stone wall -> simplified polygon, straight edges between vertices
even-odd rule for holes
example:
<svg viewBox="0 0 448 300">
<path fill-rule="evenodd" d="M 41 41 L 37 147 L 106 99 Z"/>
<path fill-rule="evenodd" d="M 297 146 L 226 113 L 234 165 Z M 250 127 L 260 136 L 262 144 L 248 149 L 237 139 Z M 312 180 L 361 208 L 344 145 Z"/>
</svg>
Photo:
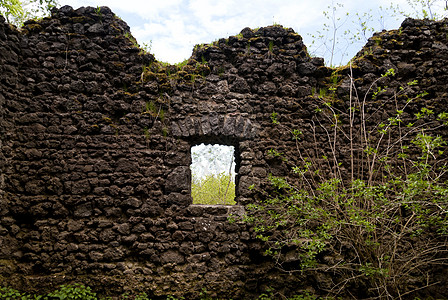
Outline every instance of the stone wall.
<svg viewBox="0 0 448 300">
<path fill-rule="evenodd" d="M 248 224 L 227 222 L 229 214 L 242 215 L 246 205 L 263 197 L 256 190 L 268 188 L 266 175 L 290 176 L 288 165 L 266 153 L 273 148 L 298 161 L 296 144 L 288 129 L 300 129 L 304 134 L 298 150 L 318 155 L 320 151 L 331 151 L 325 132 L 316 130 L 315 122 L 329 122 L 317 116 L 316 109 L 322 104 L 316 94 L 321 89 L 327 88 L 335 71 L 338 77 L 335 93 L 345 102 L 349 94 L 349 75 L 352 71 L 361 93 L 369 95 L 372 82 L 393 67 L 397 74 L 394 78 L 386 78 L 387 91 L 375 100 L 368 99 L 369 124 L 374 126 L 380 118 L 395 114 L 398 101 L 384 102 L 400 86 L 415 79 L 419 82 L 409 93 L 414 96 L 425 91 L 429 93 L 408 107 L 404 120 L 409 119 L 423 107 L 432 107 L 436 114 L 446 108 L 448 72 L 447 22 L 433 22 L 407 19 L 400 30 L 377 33 L 354 59 L 353 67 L 335 70 L 325 67 L 322 59 L 309 56 L 300 36 L 290 30 L 276 25 L 255 30 L 244 28 L 240 35 L 196 47 L 186 66 L 171 66 L 162 64 L 136 46 L 127 26 L 106 7 L 73 9 L 66 6 L 53 11 L 52 18 L 27 22 L 20 31 L 0 20 L 0 128 L 1 138 L 0 217 L 0 283 L 29 291 L 44 291 L 63 283 L 82 282 L 103 293 L 114 295 L 127 291 L 144 291 L 155 297 L 170 294 L 196 298 L 203 287 L 218 297 L 250 298 L 271 286 L 287 295 L 306 290 L 323 294 L 332 275 L 324 272 L 309 274 L 279 272 L 270 258 L 262 256 L 263 248 Z M 235 206 L 208 206 L 192 205 L 190 182 L 191 147 L 202 142 L 235 145 L 237 181 Z M 345 167 L 348 163 L 348 147 L 338 143 L 337 154 Z M 434 296 L 446 294 L 447 279 L 442 276 L 439 285 L 432 290 Z M 270 118 L 276 112 L 283 127 L 275 126 Z M 447 136 L 447 129 L 440 129 L 440 135 Z"/>
</svg>

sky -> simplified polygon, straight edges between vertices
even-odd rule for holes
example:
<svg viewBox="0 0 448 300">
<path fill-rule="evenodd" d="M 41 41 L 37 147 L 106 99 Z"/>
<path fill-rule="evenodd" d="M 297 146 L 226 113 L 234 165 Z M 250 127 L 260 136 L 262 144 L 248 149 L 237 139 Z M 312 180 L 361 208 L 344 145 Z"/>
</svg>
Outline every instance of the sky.
<svg viewBox="0 0 448 300">
<path fill-rule="evenodd" d="M 215 174 L 215 175 L 223 173 L 226 174 L 231 174 L 233 181 L 235 176 L 235 165 L 234 148 L 233 146 L 217 145 L 206 145 L 202 143 L 191 148 L 192 157 L 192 161 L 191 168 L 193 176 L 195 176 L 199 179 L 203 179 L 208 175 Z"/>
<path fill-rule="evenodd" d="M 349 29 L 351 33 L 345 37 L 350 37 L 361 28 L 356 13 L 362 15 L 367 12 L 371 17 L 367 25 L 378 30 L 398 28 L 403 20 L 404 16 L 383 18 L 379 17 L 390 14 L 391 10 L 384 10 L 392 4 L 399 5 L 408 12 L 413 12 L 406 4 L 409 0 L 372 0 L 368 1 L 352 0 L 341 0 L 337 1 L 325 0 L 221 0 L 84 0 L 59 0 L 61 5 L 69 5 L 76 9 L 82 6 L 107 6 L 130 26 L 132 35 L 136 38 L 140 45 L 146 44 L 151 46 L 151 53 L 155 55 L 157 60 L 172 63 L 177 63 L 189 58 L 195 44 L 208 43 L 237 34 L 245 27 L 255 28 L 277 24 L 291 28 L 302 36 L 311 54 L 324 57 L 328 66 L 331 59 L 333 65 L 344 64 L 358 52 L 366 41 L 362 35 L 360 41 L 353 44 L 348 44 L 345 38 L 339 38 L 336 49 L 338 53 L 332 60 L 331 55 L 326 49 L 332 45 L 327 37 L 332 37 L 335 27 L 339 36 L 343 37 L 343 32 Z M 444 0 L 430 0 L 437 2 L 433 8 L 441 9 Z M 332 26 L 333 12 L 332 7 L 336 7 L 335 16 L 336 26 Z M 312 35 L 318 36 L 320 31 L 326 37 L 313 39 Z M 323 15 L 324 10 L 329 12 L 328 19 Z M 329 31 L 325 31 L 324 23 L 329 25 Z M 369 20 L 369 16 L 364 16 L 362 21 Z M 416 7 L 420 13 L 420 7 Z"/>
</svg>

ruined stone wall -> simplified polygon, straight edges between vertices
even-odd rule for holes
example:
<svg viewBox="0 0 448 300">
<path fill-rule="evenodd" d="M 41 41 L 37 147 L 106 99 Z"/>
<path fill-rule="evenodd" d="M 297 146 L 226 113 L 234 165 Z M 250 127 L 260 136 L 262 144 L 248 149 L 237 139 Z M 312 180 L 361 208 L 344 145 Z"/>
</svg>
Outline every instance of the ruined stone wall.
<svg viewBox="0 0 448 300">
<path fill-rule="evenodd" d="M 0 283 L 30 291 L 51 289 L 59 284 L 77 281 L 86 284 L 103 293 L 118 294 L 124 291 L 144 291 L 153 296 L 172 294 L 196 298 L 203 287 L 219 297 L 249 298 L 270 286 L 289 294 L 307 290 L 319 293 L 325 291 L 330 274 L 287 274 L 276 270 L 272 261 L 262 255 L 263 249 L 246 223 L 228 223 L 227 216 L 244 214 L 244 206 L 261 198 L 257 190 L 268 188 L 267 175 L 289 176 L 288 164 L 266 154 L 273 148 L 298 161 L 296 144 L 289 129 L 298 129 L 304 133 L 298 149 L 311 155 L 331 150 L 326 133 L 315 126 L 316 122 L 328 122 L 315 112 L 323 103 L 315 93 L 328 87 L 333 70 L 324 66 L 322 59 L 309 57 L 300 35 L 276 25 L 254 31 L 246 28 L 237 36 L 196 48 L 186 66 L 165 66 L 133 45 L 128 26 L 104 6 L 98 11 L 91 7 L 74 10 L 67 6 L 53 11 L 53 16 L 37 22 L 30 21 L 19 31 L 0 21 L 0 104 L 1 164 Z M 423 107 L 432 107 L 436 114 L 446 107 L 446 92 L 448 51 L 446 22 L 418 21 L 407 19 L 400 31 L 382 32 L 371 39 L 353 62 L 353 68 L 336 69 L 339 83 L 333 90 L 345 102 L 349 94 L 349 74 L 353 71 L 360 93 L 368 94 L 373 81 L 392 67 L 398 75 L 383 82 L 390 88 L 374 101 L 369 101 L 370 125 L 375 125 L 379 119 L 396 113 L 397 101 L 385 102 L 399 87 L 414 79 L 419 82 L 409 94 L 429 93 L 410 105 L 403 119 L 409 119 Z M 236 206 L 193 206 L 190 194 L 190 147 L 201 142 L 235 145 L 237 167 Z M 337 153 L 344 165 L 348 164 L 348 148 L 342 143 L 337 145 Z M 273 112 L 278 114 L 282 127 L 273 124 L 271 118 Z"/>
</svg>

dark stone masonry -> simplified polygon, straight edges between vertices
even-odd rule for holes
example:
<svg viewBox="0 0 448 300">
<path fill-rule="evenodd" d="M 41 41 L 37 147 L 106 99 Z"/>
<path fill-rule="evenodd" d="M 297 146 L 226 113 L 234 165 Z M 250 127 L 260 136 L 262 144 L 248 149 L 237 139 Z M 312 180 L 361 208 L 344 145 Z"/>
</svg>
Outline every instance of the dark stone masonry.
<svg viewBox="0 0 448 300">
<path fill-rule="evenodd" d="M 431 107 L 436 114 L 448 109 L 448 22 L 406 19 L 399 30 L 376 33 L 353 60 L 352 68 L 332 69 L 324 66 L 323 59 L 309 56 L 301 37 L 292 30 L 277 26 L 264 27 L 257 30 L 243 29 L 239 35 L 195 47 L 191 58 L 183 67 L 158 63 L 152 55 L 139 49 L 129 32 L 129 27 L 106 7 L 73 9 L 66 6 L 54 10 L 51 17 L 38 21 L 29 21 L 19 30 L 0 20 L 0 284 L 31 292 L 51 290 L 61 284 L 81 282 L 106 295 L 118 295 L 126 291 L 145 292 L 153 298 L 170 294 L 192 298 L 198 297 L 203 288 L 219 298 L 250 299 L 271 287 L 287 296 L 306 291 L 325 295 L 332 278 L 331 272 L 291 273 L 279 271 L 270 257 L 263 256 L 263 246 L 247 223 L 227 221 L 229 215 L 243 215 L 247 204 L 257 202 L 263 196 L 256 191 L 268 187 L 267 175 L 290 176 L 289 167 L 266 153 L 273 148 L 297 160 L 296 143 L 287 129 L 299 129 L 304 133 L 299 148 L 303 151 L 331 151 L 326 132 L 313 126 L 320 120 L 316 111 L 321 105 L 319 90 L 330 87 L 332 75 L 337 74 L 339 84 L 334 89 L 339 99 L 348 100 L 351 71 L 361 96 L 367 95 L 368 126 L 376 124 L 380 118 L 395 114 L 397 105 L 406 100 L 399 98 L 387 103 L 394 90 L 413 80 L 419 80 L 410 92 L 413 96 L 426 92 L 419 100 L 409 104 L 406 111 L 409 118 L 423 107 Z M 233 145 L 236 150 L 236 206 L 210 206 L 192 205 L 190 182 L 191 147 L 201 142 Z M 425 290 L 435 298 L 448 295 L 447 271 L 443 269 L 433 274 L 439 283 Z M 374 100 L 371 95 L 378 85 L 374 81 L 393 68 L 397 75 L 383 80 L 387 90 Z M 337 154 L 345 167 L 349 156 L 346 145 L 337 144 Z M 270 118 L 276 112 L 281 126 L 275 126 Z M 362 291 L 364 287 L 347 286 L 347 291 Z M 446 126 L 437 133 L 448 138 Z"/>
</svg>

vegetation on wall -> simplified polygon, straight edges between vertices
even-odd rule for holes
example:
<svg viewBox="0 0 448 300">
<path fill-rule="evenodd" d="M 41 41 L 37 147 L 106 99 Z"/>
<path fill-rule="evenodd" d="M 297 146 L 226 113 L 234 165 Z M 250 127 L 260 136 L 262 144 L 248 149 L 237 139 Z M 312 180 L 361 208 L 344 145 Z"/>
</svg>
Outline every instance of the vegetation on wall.
<svg viewBox="0 0 448 300">
<path fill-rule="evenodd" d="M 56 290 L 45 295 L 33 295 L 21 292 L 17 290 L 11 288 L 5 287 L 0 287 L 0 299 L 4 299 L 37 300 L 59 299 L 76 300 L 94 300 L 98 299 L 97 294 L 92 291 L 90 287 L 87 287 L 81 284 L 75 284 L 71 285 L 62 285 Z"/>
<path fill-rule="evenodd" d="M 344 11 L 345 18 L 338 17 L 338 15 L 345 5 L 333 2 L 324 13 L 328 21 L 318 33 L 312 36 L 314 40 L 313 43 L 318 44 L 324 49 L 324 56 L 330 55 L 329 65 L 333 67 L 334 61 L 334 57 L 338 56 L 341 62 L 345 59 L 344 55 L 346 49 L 351 45 L 358 42 L 365 43 L 370 35 L 375 31 L 384 29 L 383 27 L 379 28 L 374 25 L 372 12 L 350 16 Z M 429 1 L 415 0 L 410 0 L 406 3 L 413 10 L 413 14 L 406 13 L 401 7 L 391 4 L 390 7 L 379 7 L 385 13 L 377 23 L 385 25 L 383 18 L 390 17 L 406 16 L 407 17 L 418 17 L 436 19 L 442 18 L 444 14 L 436 11 L 444 1 L 438 0 Z M 226 190 L 228 182 L 220 178 L 222 174 L 208 177 L 204 181 L 196 178 L 192 183 L 192 195 L 194 203 L 207 204 L 227 203 L 226 200 L 215 200 L 222 197 L 219 191 Z M 196 45 L 195 52 L 202 48 L 216 47 L 216 41 L 210 44 Z M 342 32 L 341 28 L 346 22 L 350 18 L 351 29 Z M 372 92 L 372 97 L 376 98 L 382 91 L 380 86 L 379 90 Z M 211 194 L 205 190 L 218 192 L 213 197 L 204 195 Z M 199 200 L 199 195 L 204 192 L 203 200 Z M 272 40 L 269 46 L 269 51 L 272 52 Z M 237 37 L 241 37 L 240 33 Z"/>
<path fill-rule="evenodd" d="M 62 285 L 56 290 L 45 295 L 39 295 L 24 293 L 21 292 L 12 288 L 4 287 L 0 287 L 0 299 L 11 300 L 46 300 L 53 299 L 76 300 L 106 300 L 113 299 L 110 297 L 102 297 L 93 292 L 90 287 L 79 284 L 74 284 L 70 285 Z M 129 293 L 128 292 L 113 298 L 123 300 L 127 299 L 138 300 L 150 300 L 151 298 L 145 292 L 141 293 Z M 291 298 L 283 298 L 286 300 L 315 300 L 320 298 L 307 294 L 297 295 Z M 270 289 L 260 295 L 255 299 L 262 300 L 266 300 L 275 299 L 274 290 Z M 210 296 L 207 290 L 203 289 L 199 294 L 199 300 L 214 300 L 215 298 Z M 176 297 L 168 294 L 165 299 L 170 300 L 184 300 L 184 297 Z"/>
<path fill-rule="evenodd" d="M 419 83 L 415 80 L 400 88 L 389 98 L 381 96 L 388 88 L 381 83 L 396 74 L 393 68 L 370 85 L 369 93 L 361 97 L 354 83 L 354 78 L 350 78 L 350 98 L 345 102 L 337 99 L 334 93 L 315 95 L 316 100 L 321 104 L 316 107 L 313 119 L 314 129 L 327 132 L 327 142 L 318 149 L 304 149 L 301 145 L 301 131 L 283 126 L 274 112 L 271 117 L 274 125 L 290 131 L 297 147 L 294 157 L 287 157 L 275 149 L 271 149 L 267 155 L 280 158 L 284 163 L 293 164 L 290 179 L 269 175 L 271 188 L 259 190 L 265 196 L 261 202 L 248 205 L 249 212 L 244 220 L 253 225 L 258 238 L 266 243 L 265 254 L 273 257 L 278 267 L 289 272 L 295 271 L 318 270 L 331 273 L 333 277 L 333 284 L 327 292 L 337 295 L 354 282 L 363 282 L 370 287 L 366 296 L 390 299 L 400 298 L 436 284 L 430 275 L 434 268 L 448 266 L 448 193 L 446 141 L 434 132 L 448 125 L 448 114 L 444 112 L 435 114 L 433 109 L 426 107 L 415 113 L 411 107 L 414 101 L 420 101 L 427 93 L 415 93 L 411 88 Z M 372 126 L 368 117 L 369 102 L 380 97 L 382 103 L 393 103 L 397 107 L 395 115 L 391 115 Z M 411 282 L 410 277 L 419 277 L 419 282 Z M 400 108 L 400 102 L 396 99 L 406 99 Z"/>
</svg>

